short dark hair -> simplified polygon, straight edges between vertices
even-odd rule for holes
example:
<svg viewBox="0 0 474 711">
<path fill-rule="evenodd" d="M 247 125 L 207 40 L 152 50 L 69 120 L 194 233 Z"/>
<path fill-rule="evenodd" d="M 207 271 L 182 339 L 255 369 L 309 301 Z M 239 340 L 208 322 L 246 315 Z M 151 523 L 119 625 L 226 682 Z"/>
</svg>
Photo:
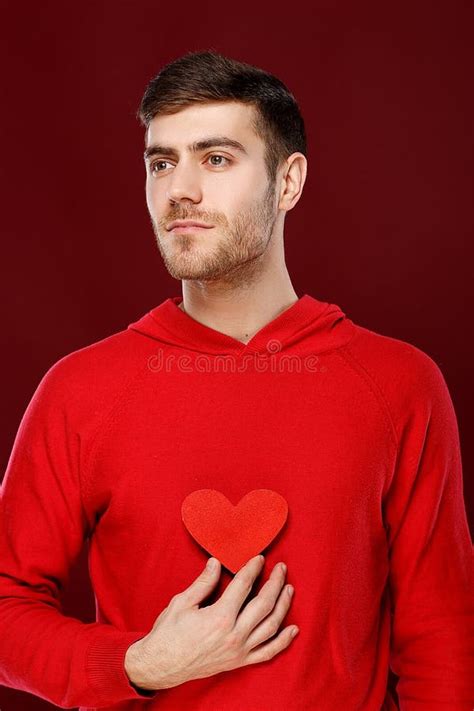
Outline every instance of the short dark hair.
<svg viewBox="0 0 474 711">
<path fill-rule="evenodd" d="M 148 84 L 135 117 L 147 128 L 154 117 L 159 114 L 173 114 L 192 104 L 234 100 L 254 106 L 255 110 L 252 125 L 255 132 L 265 142 L 265 163 L 270 182 L 274 182 L 278 168 L 286 158 L 294 152 L 300 152 L 306 156 L 307 149 L 304 122 L 295 98 L 281 80 L 258 67 L 229 58 L 211 49 L 188 53 L 167 64 Z"/>
</svg>

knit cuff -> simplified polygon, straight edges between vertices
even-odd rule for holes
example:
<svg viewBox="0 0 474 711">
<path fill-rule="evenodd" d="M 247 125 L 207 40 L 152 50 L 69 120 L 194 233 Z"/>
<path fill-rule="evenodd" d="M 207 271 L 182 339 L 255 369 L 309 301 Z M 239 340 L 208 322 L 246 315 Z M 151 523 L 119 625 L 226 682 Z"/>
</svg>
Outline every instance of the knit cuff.
<svg viewBox="0 0 474 711">
<path fill-rule="evenodd" d="M 88 648 L 86 656 L 86 672 L 89 683 L 99 696 L 103 697 L 105 705 L 126 700 L 153 698 L 158 694 L 158 690 L 149 690 L 141 689 L 132 683 L 126 673 L 124 664 L 126 652 L 131 644 L 143 638 L 146 632 L 112 630 L 108 635 L 96 638 Z M 110 701 L 113 696 L 114 701 Z"/>
</svg>

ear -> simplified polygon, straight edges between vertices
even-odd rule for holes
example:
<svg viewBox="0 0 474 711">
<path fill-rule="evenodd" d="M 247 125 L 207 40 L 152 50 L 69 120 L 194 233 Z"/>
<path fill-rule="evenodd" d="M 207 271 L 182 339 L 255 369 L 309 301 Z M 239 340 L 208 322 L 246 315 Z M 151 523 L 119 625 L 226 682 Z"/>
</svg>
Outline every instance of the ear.
<svg viewBox="0 0 474 711">
<path fill-rule="evenodd" d="M 292 209 L 298 201 L 301 195 L 306 178 L 307 172 L 307 159 L 301 152 L 295 152 L 288 157 L 285 164 L 281 181 L 280 198 L 278 208 L 287 211 Z"/>
</svg>

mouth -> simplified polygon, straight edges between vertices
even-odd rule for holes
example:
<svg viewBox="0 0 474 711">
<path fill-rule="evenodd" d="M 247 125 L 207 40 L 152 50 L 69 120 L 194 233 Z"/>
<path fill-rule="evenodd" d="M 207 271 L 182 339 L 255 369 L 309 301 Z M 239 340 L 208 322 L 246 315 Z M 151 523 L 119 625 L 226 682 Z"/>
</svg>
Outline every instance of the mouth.
<svg viewBox="0 0 474 711">
<path fill-rule="evenodd" d="M 194 231 L 200 229 L 211 229 L 215 226 L 195 221 L 182 221 L 177 220 L 170 223 L 167 228 L 168 231 Z"/>
<path fill-rule="evenodd" d="M 194 225 L 190 226 L 178 226 L 174 228 L 171 229 L 170 232 L 175 233 L 187 233 L 198 232 L 202 231 L 203 232 L 212 228 L 208 227 L 192 226 Z"/>
</svg>

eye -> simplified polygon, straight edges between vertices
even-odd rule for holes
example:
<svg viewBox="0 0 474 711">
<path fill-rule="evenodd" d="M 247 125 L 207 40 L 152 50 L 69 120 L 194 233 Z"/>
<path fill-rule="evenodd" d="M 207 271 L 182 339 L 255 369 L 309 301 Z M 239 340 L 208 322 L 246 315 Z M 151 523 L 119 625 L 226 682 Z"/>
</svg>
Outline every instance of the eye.
<svg viewBox="0 0 474 711">
<path fill-rule="evenodd" d="M 155 161 L 150 164 L 150 172 L 152 175 L 158 172 L 164 172 L 157 167 L 161 164 L 165 164 L 171 162 L 164 159 L 160 159 Z M 228 164 L 232 163 L 231 159 L 219 154 L 213 154 L 208 156 L 207 161 L 213 158 L 218 158 L 222 161 L 218 163 L 211 163 L 215 167 L 220 167 L 224 165 L 223 161 L 227 161 Z"/>
<path fill-rule="evenodd" d="M 161 164 L 162 164 L 170 162 L 162 159 L 152 162 L 150 165 L 150 173 L 153 174 L 154 174 L 155 170 L 156 167 Z M 162 171 L 157 171 L 160 172 Z"/>
<path fill-rule="evenodd" d="M 219 154 L 213 154 L 209 156 L 208 160 L 212 158 L 220 158 L 229 163 L 231 163 L 231 160 L 228 158 Z M 215 165 L 217 167 L 219 167 L 223 164 L 221 163 L 217 163 L 219 164 L 212 164 Z"/>
</svg>

